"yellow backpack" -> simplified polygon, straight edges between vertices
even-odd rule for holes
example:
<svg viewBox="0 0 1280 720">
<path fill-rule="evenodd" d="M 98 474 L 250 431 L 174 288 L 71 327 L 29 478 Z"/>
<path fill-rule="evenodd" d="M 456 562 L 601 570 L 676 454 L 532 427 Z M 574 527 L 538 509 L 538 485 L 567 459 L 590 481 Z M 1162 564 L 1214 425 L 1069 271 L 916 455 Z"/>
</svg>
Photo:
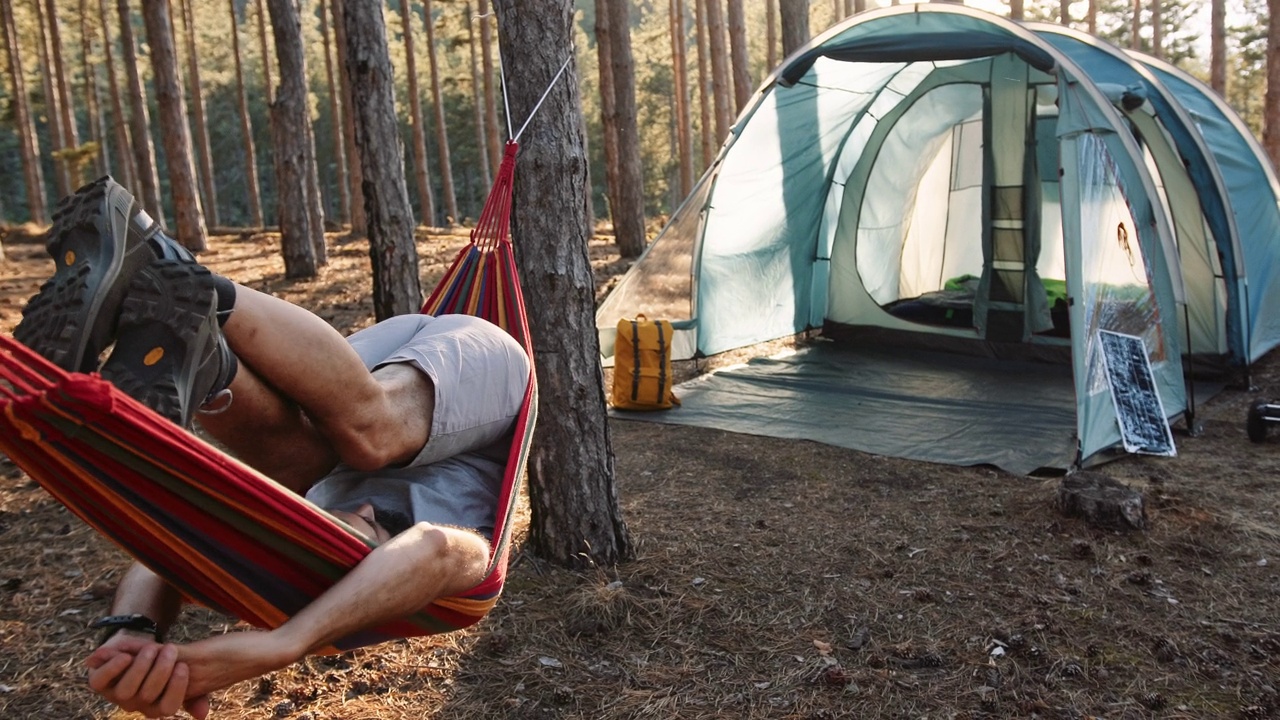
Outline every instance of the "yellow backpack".
<svg viewBox="0 0 1280 720">
<path fill-rule="evenodd" d="M 611 398 L 614 407 L 627 410 L 657 410 L 668 409 L 681 403 L 672 391 L 673 377 L 671 359 L 672 323 L 665 320 L 651 321 L 639 314 L 634 320 L 622 319 L 618 321 L 614 355 L 614 369 Z"/>
</svg>

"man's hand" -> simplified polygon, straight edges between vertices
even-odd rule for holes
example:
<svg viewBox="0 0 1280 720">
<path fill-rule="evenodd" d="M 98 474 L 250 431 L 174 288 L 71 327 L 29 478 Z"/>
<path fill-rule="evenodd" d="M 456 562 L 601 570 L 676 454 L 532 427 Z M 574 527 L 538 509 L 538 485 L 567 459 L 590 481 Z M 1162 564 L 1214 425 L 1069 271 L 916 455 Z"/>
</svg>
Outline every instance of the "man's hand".
<svg viewBox="0 0 1280 720">
<path fill-rule="evenodd" d="M 177 646 L 158 644 L 152 637 L 120 631 L 85 659 L 89 670 L 89 685 L 96 692 L 123 709 L 144 714 L 148 718 L 170 717 L 184 708 L 198 720 L 205 720 L 210 712 L 207 694 L 187 699 L 190 672 L 186 663 L 179 662 Z"/>
</svg>

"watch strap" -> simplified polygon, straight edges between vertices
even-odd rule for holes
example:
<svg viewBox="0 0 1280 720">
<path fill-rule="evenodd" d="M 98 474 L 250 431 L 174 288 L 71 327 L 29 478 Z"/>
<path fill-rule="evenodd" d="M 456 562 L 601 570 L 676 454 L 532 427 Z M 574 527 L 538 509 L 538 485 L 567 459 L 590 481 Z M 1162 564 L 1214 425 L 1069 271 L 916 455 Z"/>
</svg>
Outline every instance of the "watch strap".
<svg viewBox="0 0 1280 720">
<path fill-rule="evenodd" d="M 98 643 L 99 647 L 121 630 L 127 630 L 148 633 L 159 639 L 160 632 L 156 622 L 147 616 L 137 613 L 129 614 L 113 615 L 100 618 L 91 624 L 89 628 L 103 631 Z"/>
</svg>

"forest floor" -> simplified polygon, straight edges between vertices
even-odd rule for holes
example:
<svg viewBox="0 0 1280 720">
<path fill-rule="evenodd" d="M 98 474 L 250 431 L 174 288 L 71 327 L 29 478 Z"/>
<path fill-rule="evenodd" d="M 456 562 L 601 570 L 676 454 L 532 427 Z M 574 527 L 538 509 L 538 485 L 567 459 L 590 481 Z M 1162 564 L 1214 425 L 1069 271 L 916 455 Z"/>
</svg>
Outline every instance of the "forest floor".
<svg viewBox="0 0 1280 720">
<path fill-rule="evenodd" d="M 570 573 L 516 549 L 505 594 L 492 614 L 475 628 L 442 637 L 399 641 L 334 657 L 317 658 L 215 695 L 213 717 L 227 719 L 361 720 L 599 718 L 1277 718 L 1280 706 L 1280 436 L 1255 445 L 1246 439 L 1242 421 L 1252 399 L 1280 397 L 1280 359 L 1274 354 L 1256 367 L 1254 391 L 1228 390 L 1201 406 L 1202 435 L 1177 434 L 1177 458 L 1128 457 L 1101 469 L 1145 494 L 1150 523 L 1147 532 L 1110 533 L 1058 515 L 1052 504 L 1059 478 L 1015 476 L 986 467 L 949 467 L 881 457 L 817 444 L 642 422 L 610 421 L 619 493 L 637 558 L 621 566 Z M 0 719 L 125 719 L 87 690 L 82 660 L 95 641 L 85 624 L 107 611 L 110 594 L 127 561 L 6 460 L 0 479 Z M 202 260 L 216 271 L 310 308 L 346 333 L 372 323 L 369 263 L 365 244 L 332 236 L 330 263 L 315 281 L 285 281 L 276 236 L 247 233 L 213 238 Z M 0 332 L 12 333 L 25 301 L 52 269 L 40 245 L 8 236 L 0 269 Z M 432 287 L 465 238 L 423 234 L 419 239 L 424 287 Z M 233 621 L 205 610 L 188 610 L 174 638 L 179 641 L 238 629 Z M 601 287 L 624 269 L 607 238 L 597 238 L 591 251 Z"/>
</svg>

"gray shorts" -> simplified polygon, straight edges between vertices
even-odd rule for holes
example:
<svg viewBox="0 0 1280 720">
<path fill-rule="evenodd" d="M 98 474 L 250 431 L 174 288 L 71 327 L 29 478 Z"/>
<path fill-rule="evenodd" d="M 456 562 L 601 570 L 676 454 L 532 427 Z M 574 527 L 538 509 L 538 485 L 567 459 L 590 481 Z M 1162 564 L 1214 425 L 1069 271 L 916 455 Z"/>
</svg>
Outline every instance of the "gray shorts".
<svg viewBox="0 0 1280 720">
<path fill-rule="evenodd" d="M 491 533 L 508 441 L 527 387 L 530 365 L 524 350 L 505 331 L 484 320 L 465 315 L 414 315 L 396 316 L 352 335 L 347 339 L 370 370 L 394 363 L 407 363 L 427 374 L 435 386 L 435 407 L 429 439 L 417 456 L 405 466 L 364 473 L 341 465 L 307 491 L 306 499 L 326 509 L 352 511 L 367 502 L 376 509 L 406 513 L 413 521 L 458 526 Z"/>
</svg>

